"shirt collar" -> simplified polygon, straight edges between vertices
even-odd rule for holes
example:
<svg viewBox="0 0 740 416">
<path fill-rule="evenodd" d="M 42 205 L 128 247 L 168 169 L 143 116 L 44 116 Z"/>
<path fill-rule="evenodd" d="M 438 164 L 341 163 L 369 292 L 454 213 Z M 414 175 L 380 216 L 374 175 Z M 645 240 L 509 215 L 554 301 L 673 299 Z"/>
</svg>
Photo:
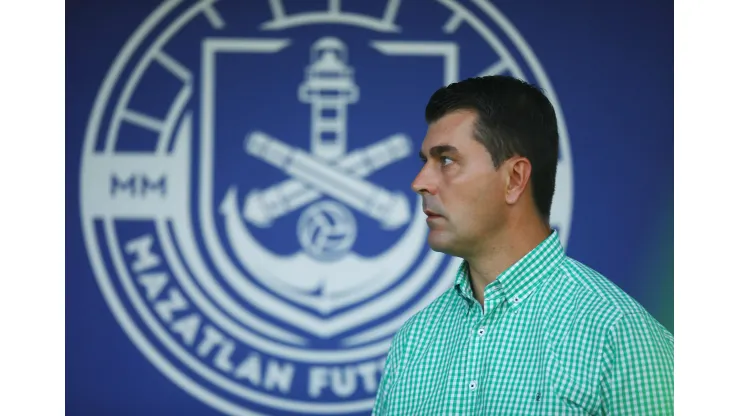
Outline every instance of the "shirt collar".
<svg viewBox="0 0 740 416">
<path fill-rule="evenodd" d="M 553 230 L 549 236 L 536 247 L 503 272 L 484 289 L 484 306 L 487 311 L 489 306 L 494 304 L 496 299 L 502 296 L 511 307 L 518 307 L 524 300 L 528 298 L 544 279 L 552 273 L 563 261 L 565 254 L 557 231 Z M 469 282 L 469 271 L 467 261 L 463 261 L 458 270 L 454 284 L 457 289 L 458 294 L 468 301 L 476 302 Z"/>
</svg>

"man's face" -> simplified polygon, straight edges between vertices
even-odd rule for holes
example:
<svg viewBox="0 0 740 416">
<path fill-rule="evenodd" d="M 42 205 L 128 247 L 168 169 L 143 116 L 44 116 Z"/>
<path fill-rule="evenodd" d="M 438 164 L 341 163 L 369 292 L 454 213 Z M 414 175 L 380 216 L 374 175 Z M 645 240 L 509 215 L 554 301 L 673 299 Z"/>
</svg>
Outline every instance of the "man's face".
<svg viewBox="0 0 740 416">
<path fill-rule="evenodd" d="M 424 165 L 412 184 L 412 188 L 423 197 L 429 230 L 428 243 L 433 250 L 456 256 L 463 257 L 476 253 L 492 239 L 505 221 L 506 207 L 504 196 L 506 184 L 502 168 L 498 171 L 494 168 L 491 156 L 485 147 L 473 137 L 477 115 L 471 111 L 459 111 L 448 114 L 429 126 L 420 154 Z"/>
</svg>

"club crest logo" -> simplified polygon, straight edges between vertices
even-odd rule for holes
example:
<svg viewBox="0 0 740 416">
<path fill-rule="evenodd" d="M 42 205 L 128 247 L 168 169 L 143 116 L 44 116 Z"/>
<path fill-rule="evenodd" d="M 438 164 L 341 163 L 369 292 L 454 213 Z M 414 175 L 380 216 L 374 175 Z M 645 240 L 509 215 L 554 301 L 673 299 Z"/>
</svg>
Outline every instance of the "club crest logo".
<svg viewBox="0 0 740 416">
<path fill-rule="evenodd" d="M 483 74 L 509 73 L 542 86 L 552 100 L 561 123 L 561 147 L 552 223 L 567 244 L 572 204 L 572 164 L 567 133 L 554 91 L 535 56 L 510 22 L 488 1 L 457 2 L 452 0 L 360 2 L 352 1 L 171 1 L 165 2 L 147 18 L 124 45 L 106 77 L 91 112 L 84 145 L 80 180 L 83 235 L 98 284 L 119 324 L 147 359 L 181 388 L 219 411 L 230 414 L 362 414 L 371 410 L 391 337 L 404 322 L 449 287 L 460 261 L 430 250 L 426 243 L 427 228 L 420 200 L 409 187 L 420 166 L 416 157 L 425 133 L 423 109 L 433 90 L 460 79 Z"/>
</svg>

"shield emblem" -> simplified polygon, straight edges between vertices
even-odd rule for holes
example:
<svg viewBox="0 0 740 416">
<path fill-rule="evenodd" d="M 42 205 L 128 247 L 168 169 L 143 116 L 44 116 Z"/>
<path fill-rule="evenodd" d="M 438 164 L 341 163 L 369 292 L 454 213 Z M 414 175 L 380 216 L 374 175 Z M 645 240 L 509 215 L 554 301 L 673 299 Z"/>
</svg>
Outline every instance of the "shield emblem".
<svg viewBox="0 0 740 416">
<path fill-rule="evenodd" d="M 338 37 L 320 37 L 301 39 L 206 39 L 203 43 L 197 215 L 204 245 L 218 273 L 201 283 L 205 287 L 218 288 L 220 298 L 228 297 L 234 307 L 253 309 L 320 337 L 333 337 L 403 307 L 432 284 L 450 259 L 426 247 L 427 228 L 419 197 L 412 192 L 409 185 L 419 166 L 412 161 L 426 130 L 421 111 L 431 89 L 453 79 L 457 71 L 449 62 L 456 58 L 440 47 L 437 68 L 429 70 L 430 61 L 403 54 L 420 50 L 407 42 L 377 42 L 348 44 Z M 362 85 L 379 85 L 391 66 L 398 75 L 394 82 L 417 81 L 419 105 L 411 108 L 393 108 L 395 88 L 363 90 Z M 279 68 L 281 83 L 274 84 L 276 73 L 259 70 L 264 67 Z M 419 119 L 416 131 L 404 131 L 410 119 Z M 351 50 L 364 48 L 354 63 Z M 418 82 L 420 68 L 430 82 Z M 384 71 L 374 71 L 380 64 Z"/>
</svg>

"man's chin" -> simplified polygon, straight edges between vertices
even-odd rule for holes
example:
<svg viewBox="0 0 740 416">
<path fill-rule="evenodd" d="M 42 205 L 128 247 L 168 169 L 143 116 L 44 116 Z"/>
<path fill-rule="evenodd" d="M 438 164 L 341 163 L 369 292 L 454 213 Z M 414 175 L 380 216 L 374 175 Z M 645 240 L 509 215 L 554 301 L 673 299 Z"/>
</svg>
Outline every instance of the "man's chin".
<svg viewBox="0 0 740 416">
<path fill-rule="evenodd" d="M 437 252 L 454 256 L 457 256 L 457 251 L 453 242 L 447 239 L 437 238 L 442 236 L 434 236 L 431 232 L 428 239 L 428 244 L 431 250 Z"/>
</svg>

